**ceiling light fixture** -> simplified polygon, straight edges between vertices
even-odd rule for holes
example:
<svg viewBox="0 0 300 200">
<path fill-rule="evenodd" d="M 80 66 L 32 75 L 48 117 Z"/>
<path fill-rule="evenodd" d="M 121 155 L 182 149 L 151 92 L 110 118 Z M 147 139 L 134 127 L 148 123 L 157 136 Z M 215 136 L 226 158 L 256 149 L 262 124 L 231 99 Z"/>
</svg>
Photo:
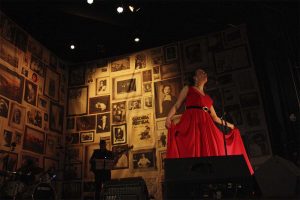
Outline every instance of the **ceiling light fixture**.
<svg viewBox="0 0 300 200">
<path fill-rule="evenodd" d="M 140 42 L 140 38 L 139 37 L 135 37 L 134 40 L 136 43 Z"/>
<path fill-rule="evenodd" d="M 138 12 L 140 9 L 141 8 L 136 5 L 130 4 L 128 7 L 131 12 Z"/>
<path fill-rule="evenodd" d="M 119 14 L 123 13 L 124 9 L 123 6 L 119 6 L 117 7 L 117 11 Z"/>
<path fill-rule="evenodd" d="M 73 50 L 77 47 L 73 44 L 71 44 L 70 47 L 71 50 Z"/>
<path fill-rule="evenodd" d="M 89 4 L 91 4 L 95 1 L 93 0 L 87 0 L 88 5 Z"/>
</svg>

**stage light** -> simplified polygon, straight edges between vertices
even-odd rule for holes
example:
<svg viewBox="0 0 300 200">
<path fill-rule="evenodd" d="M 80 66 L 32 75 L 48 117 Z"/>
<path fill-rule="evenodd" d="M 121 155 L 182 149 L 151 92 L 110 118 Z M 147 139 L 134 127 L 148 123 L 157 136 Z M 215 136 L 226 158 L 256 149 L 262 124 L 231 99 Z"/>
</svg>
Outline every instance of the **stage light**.
<svg viewBox="0 0 300 200">
<path fill-rule="evenodd" d="M 137 44 L 140 40 L 140 38 L 139 37 L 135 37 L 134 40 Z"/>
<path fill-rule="evenodd" d="M 141 8 L 136 5 L 130 4 L 128 7 L 131 12 L 136 12 L 140 10 L 140 9 Z"/>
<path fill-rule="evenodd" d="M 122 13 L 124 10 L 125 9 L 121 6 L 119 6 L 118 5 L 117 10 L 118 13 Z"/>
<path fill-rule="evenodd" d="M 87 0 L 88 5 L 89 4 L 92 4 L 94 0 Z"/>
<path fill-rule="evenodd" d="M 71 44 L 70 47 L 71 50 L 74 50 L 76 48 L 74 44 Z"/>
</svg>

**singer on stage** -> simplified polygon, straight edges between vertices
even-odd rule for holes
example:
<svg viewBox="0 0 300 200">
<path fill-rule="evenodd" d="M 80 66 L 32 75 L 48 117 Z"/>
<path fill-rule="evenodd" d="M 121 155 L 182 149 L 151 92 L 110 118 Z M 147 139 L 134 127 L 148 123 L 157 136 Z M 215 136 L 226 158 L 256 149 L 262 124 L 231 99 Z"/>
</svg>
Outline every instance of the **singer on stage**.
<svg viewBox="0 0 300 200">
<path fill-rule="evenodd" d="M 193 82 L 190 86 L 186 86 L 182 89 L 176 102 L 169 112 L 167 116 L 165 124 L 168 130 L 167 158 L 180 158 L 195 157 L 218 156 L 224 156 L 225 154 L 223 135 L 222 131 L 216 126 L 214 122 L 226 126 L 232 130 L 225 136 L 226 142 L 227 155 L 243 155 L 248 166 L 250 173 L 253 174 L 254 172 L 248 158 L 239 130 L 232 124 L 218 117 L 214 109 L 212 100 L 206 93 L 205 95 L 204 87 L 207 81 L 207 73 L 201 69 L 195 71 L 193 78 Z M 176 112 L 184 101 L 186 109 L 177 125 L 172 122 L 172 118 L 176 113 Z"/>
</svg>

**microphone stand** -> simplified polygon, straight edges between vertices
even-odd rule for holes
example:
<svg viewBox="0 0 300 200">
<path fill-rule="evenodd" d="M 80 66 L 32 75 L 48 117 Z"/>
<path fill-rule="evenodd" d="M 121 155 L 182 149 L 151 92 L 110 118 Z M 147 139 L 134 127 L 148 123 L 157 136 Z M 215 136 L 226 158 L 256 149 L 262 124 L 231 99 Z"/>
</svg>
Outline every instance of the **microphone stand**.
<svg viewBox="0 0 300 200">
<path fill-rule="evenodd" d="M 224 105 L 225 105 L 224 101 L 225 101 L 223 97 L 222 99 L 222 114 L 221 119 L 220 117 L 222 123 L 223 139 L 225 154 L 225 156 L 228 156 L 226 142 L 226 138 L 225 136 L 227 127 L 227 123 L 225 119 L 226 112 L 225 111 Z"/>
</svg>

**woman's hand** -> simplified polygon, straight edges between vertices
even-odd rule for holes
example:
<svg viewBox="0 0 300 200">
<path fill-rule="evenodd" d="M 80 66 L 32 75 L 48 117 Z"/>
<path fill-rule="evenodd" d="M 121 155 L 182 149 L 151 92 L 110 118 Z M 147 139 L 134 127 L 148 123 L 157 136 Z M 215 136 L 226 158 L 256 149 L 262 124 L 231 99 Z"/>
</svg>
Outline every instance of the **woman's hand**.
<svg viewBox="0 0 300 200">
<path fill-rule="evenodd" d="M 172 124 L 171 118 L 167 117 L 166 119 L 165 126 L 168 130 L 171 126 L 171 122 Z"/>
<path fill-rule="evenodd" d="M 233 130 L 235 128 L 234 124 L 232 124 L 228 125 L 229 128 Z"/>
</svg>

